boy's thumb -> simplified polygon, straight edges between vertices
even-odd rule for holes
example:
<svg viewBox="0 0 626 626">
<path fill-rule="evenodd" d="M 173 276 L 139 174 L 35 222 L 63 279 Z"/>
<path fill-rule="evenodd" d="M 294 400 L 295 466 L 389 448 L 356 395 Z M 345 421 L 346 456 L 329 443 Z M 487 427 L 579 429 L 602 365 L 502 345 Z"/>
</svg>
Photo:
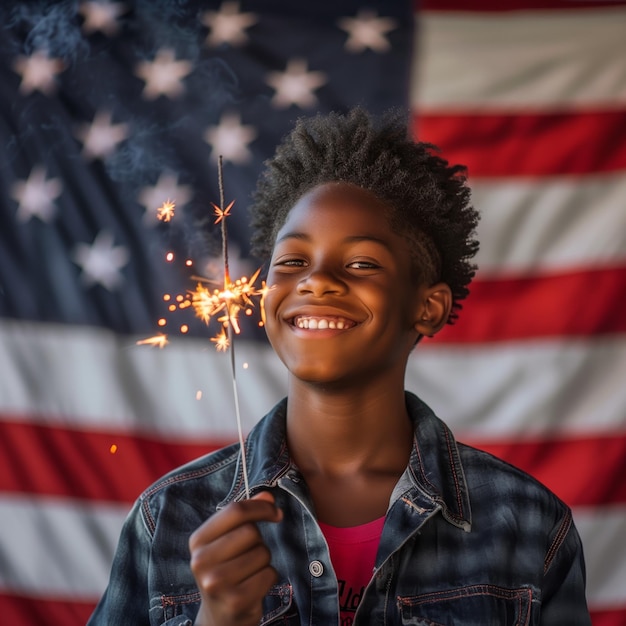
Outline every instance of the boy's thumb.
<svg viewBox="0 0 626 626">
<path fill-rule="evenodd" d="M 274 495 L 267 491 L 261 491 L 250 498 L 250 500 L 259 500 L 268 502 L 275 506 L 275 501 Z M 275 507 L 276 513 L 276 521 L 280 521 L 283 515 L 282 510 L 277 507 Z"/>
</svg>

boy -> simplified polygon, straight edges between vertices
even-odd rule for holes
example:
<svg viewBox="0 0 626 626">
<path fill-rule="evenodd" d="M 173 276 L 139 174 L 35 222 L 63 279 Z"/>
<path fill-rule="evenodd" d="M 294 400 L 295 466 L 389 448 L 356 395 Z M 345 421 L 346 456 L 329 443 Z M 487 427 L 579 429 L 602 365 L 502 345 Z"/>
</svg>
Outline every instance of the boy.
<svg viewBox="0 0 626 626">
<path fill-rule="evenodd" d="M 359 108 L 344 116 L 333 114 L 300 121 L 268 165 L 255 196 L 253 242 L 259 255 L 269 258 L 266 333 L 288 371 L 288 395 L 251 431 L 245 446 L 251 497 L 245 500 L 239 445 L 213 453 L 169 474 L 142 495 L 124 527 L 109 587 L 89 623 L 218 626 L 268 624 L 325 626 L 359 624 L 471 625 L 508 624 L 581 626 L 591 624 L 585 602 L 582 548 L 568 508 L 528 475 L 482 452 L 455 443 L 450 431 L 417 397 L 403 389 L 407 358 L 422 336 L 432 336 L 456 316 L 475 270 L 470 261 L 479 246 L 473 237 L 477 221 L 461 166 L 451 167 L 428 146 L 408 140 L 405 121 L 396 116 L 375 120 Z"/>
</svg>

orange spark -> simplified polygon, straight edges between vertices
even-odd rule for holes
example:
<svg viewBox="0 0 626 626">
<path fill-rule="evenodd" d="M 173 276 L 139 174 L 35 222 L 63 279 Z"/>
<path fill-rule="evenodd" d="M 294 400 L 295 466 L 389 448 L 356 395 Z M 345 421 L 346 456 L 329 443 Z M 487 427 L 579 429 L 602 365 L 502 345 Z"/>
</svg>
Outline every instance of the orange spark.
<svg viewBox="0 0 626 626">
<path fill-rule="evenodd" d="M 229 339 L 225 329 L 222 329 L 220 333 L 215 337 L 210 340 L 216 344 L 217 352 L 222 351 L 226 351 L 230 345 Z"/>
<path fill-rule="evenodd" d="M 253 297 L 262 296 L 266 289 L 257 290 L 254 284 L 260 273 L 260 268 L 249 278 L 243 277 L 233 282 L 225 278 L 223 290 L 216 289 L 212 291 L 199 282 L 191 295 L 191 303 L 194 309 L 195 315 L 208 325 L 213 317 L 222 314 L 217 320 L 224 327 L 231 326 L 235 334 L 240 334 L 240 329 L 238 317 L 242 309 L 246 315 L 250 315 L 254 306 Z"/>
<path fill-rule="evenodd" d="M 159 334 L 152 337 L 137 341 L 135 345 L 149 345 L 158 347 L 162 348 L 169 343 L 167 337 L 167 335 L 163 334 Z"/>
<path fill-rule="evenodd" d="M 169 199 L 161 205 L 157 210 L 157 218 L 162 221 L 169 222 L 173 218 L 175 210 L 175 203 Z"/>
<path fill-rule="evenodd" d="M 112 444 L 110 447 L 110 452 L 111 454 L 115 454 L 116 453 L 118 448 L 116 444 Z"/>
<path fill-rule="evenodd" d="M 223 220 L 230 215 L 230 211 L 233 206 L 235 201 L 234 200 L 224 209 L 222 209 L 213 203 L 211 203 L 214 208 L 214 212 L 217 218 L 213 224 L 219 224 Z"/>
</svg>

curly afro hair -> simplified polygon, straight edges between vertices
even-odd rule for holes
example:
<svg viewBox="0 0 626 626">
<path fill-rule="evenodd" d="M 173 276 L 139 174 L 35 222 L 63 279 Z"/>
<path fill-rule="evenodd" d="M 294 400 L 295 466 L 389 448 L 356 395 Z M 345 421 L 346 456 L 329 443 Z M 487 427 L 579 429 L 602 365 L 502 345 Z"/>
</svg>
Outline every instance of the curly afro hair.
<svg viewBox="0 0 626 626">
<path fill-rule="evenodd" d="M 376 119 L 360 106 L 345 114 L 334 113 L 299 119 L 292 131 L 279 145 L 274 156 L 265 163 L 266 168 L 257 185 L 252 204 L 252 254 L 263 260 L 270 259 L 277 232 L 284 223 L 290 210 L 307 191 L 321 184 L 331 182 L 347 182 L 371 191 L 388 206 L 391 227 L 411 242 L 417 280 L 431 284 L 442 281 L 452 290 L 453 303 L 448 322 L 453 324 L 477 267 L 470 262 L 479 247 L 474 237 L 479 215 L 470 204 L 470 191 L 466 184 L 466 168 L 460 165 L 449 166 L 448 162 L 436 154 L 437 148 L 430 144 L 412 141 L 408 133 L 408 121 L 405 113 L 391 111 Z"/>
</svg>

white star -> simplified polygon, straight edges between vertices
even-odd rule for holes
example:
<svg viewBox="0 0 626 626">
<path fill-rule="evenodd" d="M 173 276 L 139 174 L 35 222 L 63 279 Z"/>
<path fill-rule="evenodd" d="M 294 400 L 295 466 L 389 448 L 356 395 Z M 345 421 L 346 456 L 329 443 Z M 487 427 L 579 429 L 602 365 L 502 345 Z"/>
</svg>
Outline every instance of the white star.
<svg viewBox="0 0 626 626">
<path fill-rule="evenodd" d="M 223 43 L 226 43 L 235 46 L 244 44 L 248 38 L 245 32 L 245 29 L 256 23 L 258 19 L 254 13 L 239 13 L 239 2 L 227 1 L 222 4 L 218 12 L 212 11 L 207 11 L 203 13 L 201 20 L 204 25 L 210 28 L 211 31 L 207 37 L 206 42 L 210 46 L 215 47 Z"/>
<path fill-rule="evenodd" d="M 190 61 L 186 60 L 177 61 L 173 49 L 160 49 L 153 61 L 143 61 L 137 64 L 135 74 L 146 82 L 143 92 L 144 98 L 152 100 L 163 94 L 173 99 L 185 90 L 182 81 L 192 70 L 192 65 Z"/>
<path fill-rule="evenodd" d="M 100 231 L 91 245 L 81 243 L 76 245 L 73 255 L 75 263 L 82 268 L 81 279 L 87 287 L 97 283 L 111 291 L 121 284 L 123 280 L 120 269 L 126 265 L 130 257 L 128 251 L 124 246 L 113 246 L 113 236 L 106 231 Z"/>
<path fill-rule="evenodd" d="M 56 75 L 60 73 L 66 67 L 61 58 L 52 58 L 44 51 L 38 50 L 29 57 L 21 56 L 17 57 L 13 65 L 14 70 L 21 75 L 22 79 L 19 90 L 23 95 L 27 95 L 37 90 L 46 95 L 50 95 L 56 88 Z"/>
<path fill-rule="evenodd" d="M 108 36 L 114 36 L 119 30 L 120 25 L 117 19 L 118 17 L 126 13 L 127 9 L 126 5 L 122 3 L 110 2 L 88 1 L 80 3 L 79 11 L 84 19 L 82 26 L 83 31 L 88 34 L 99 31 Z"/>
<path fill-rule="evenodd" d="M 221 118 L 218 126 L 209 126 L 204 133 L 204 138 L 212 147 L 211 160 L 217 162 L 220 154 L 224 161 L 229 161 L 236 164 L 242 164 L 251 160 L 252 154 L 248 146 L 256 137 L 257 133 L 253 126 L 242 125 L 240 117 L 237 113 L 225 113 Z"/>
<path fill-rule="evenodd" d="M 341 18 L 338 22 L 339 27 L 348 33 L 349 37 L 345 45 L 346 50 L 355 53 L 361 52 L 369 48 L 374 51 L 380 53 L 388 51 L 390 47 L 386 34 L 397 27 L 396 21 L 390 18 L 381 17 L 377 17 L 376 12 L 367 9 L 358 11 L 356 18 Z"/>
<path fill-rule="evenodd" d="M 63 186 L 61 181 L 55 178 L 47 180 L 45 168 L 41 166 L 35 166 L 26 181 L 17 181 L 12 185 L 11 195 L 19 204 L 16 216 L 19 221 L 26 222 L 32 217 L 36 217 L 48 223 L 56 211 L 55 200 L 62 192 Z"/>
<path fill-rule="evenodd" d="M 76 134 L 83 144 L 83 155 L 88 159 L 104 158 L 114 151 L 118 143 L 122 142 L 128 135 L 128 125 L 123 123 L 117 124 L 112 124 L 112 116 L 110 112 L 104 111 L 97 112 L 92 123 L 81 125 Z"/>
<path fill-rule="evenodd" d="M 289 61 L 285 72 L 270 72 L 266 82 L 276 90 L 272 103 L 276 108 L 285 108 L 293 104 L 303 108 L 312 107 L 318 102 L 313 90 L 323 85 L 328 81 L 325 73 L 317 71 L 308 72 L 306 60 L 294 59 Z"/>
<path fill-rule="evenodd" d="M 181 208 L 188 203 L 192 196 L 192 191 L 190 186 L 182 185 L 178 185 L 178 176 L 171 172 L 167 172 L 160 175 L 157 183 L 153 186 L 147 186 L 143 187 L 138 197 L 139 203 L 145 207 L 145 212 L 143 217 L 143 221 L 146 226 L 152 226 L 158 223 L 157 210 L 163 203 L 169 200 L 175 202 L 177 208 Z"/>
</svg>

